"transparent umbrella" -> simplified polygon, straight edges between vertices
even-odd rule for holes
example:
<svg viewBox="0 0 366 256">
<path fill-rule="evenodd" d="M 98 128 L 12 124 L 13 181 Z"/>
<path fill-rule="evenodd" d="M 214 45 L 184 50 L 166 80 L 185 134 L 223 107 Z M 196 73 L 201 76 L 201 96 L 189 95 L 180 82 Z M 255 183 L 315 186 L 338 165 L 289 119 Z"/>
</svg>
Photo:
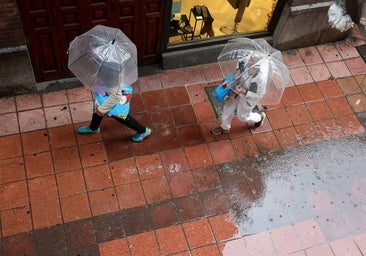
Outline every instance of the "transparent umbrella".
<svg viewBox="0 0 366 256">
<path fill-rule="evenodd" d="M 233 77 L 233 81 L 228 83 L 228 86 L 234 91 L 241 84 L 246 90 L 251 83 L 247 80 L 255 79 L 255 83 L 259 86 L 262 86 L 265 92 L 263 98 L 258 102 L 264 105 L 271 104 L 278 104 L 280 101 L 285 88 L 288 85 L 290 78 L 289 70 L 283 61 L 281 52 L 269 45 L 267 41 L 263 39 L 236 38 L 228 41 L 221 52 L 218 57 L 218 63 L 225 78 Z"/>
<path fill-rule="evenodd" d="M 77 37 L 70 43 L 68 51 L 69 56 L 68 61 L 68 67 L 72 72 L 81 82 L 87 88 L 93 90 L 97 90 L 100 86 L 105 87 L 115 87 L 120 86 L 122 89 L 124 85 L 130 85 L 136 81 L 138 76 L 137 57 L 137 50 L 134 44 L 121 30 L 101 25 L 97 25 L 83 34 Z"/>
</svg>

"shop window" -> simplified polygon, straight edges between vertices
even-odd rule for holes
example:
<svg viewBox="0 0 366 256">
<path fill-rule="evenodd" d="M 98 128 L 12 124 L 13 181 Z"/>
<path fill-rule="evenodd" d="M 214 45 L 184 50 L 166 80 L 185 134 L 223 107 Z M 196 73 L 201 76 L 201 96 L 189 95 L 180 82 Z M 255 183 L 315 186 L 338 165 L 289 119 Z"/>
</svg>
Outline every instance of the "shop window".
<svg viewBox="0 0 366 256">
<path fill-rule="evenodd" d="M 177 44 L 188 41 L 195 40 L 206 40 L 215 37 L 221 37 L 238 34 L 249 34 L 267 31 L 272 17 L 274 13 L 278 0 L 217 0 L 213 1 L 197 0 L 172 0 L 172 6 L 169 27 L 169 39 L 168 44 Z"/>
</svg>

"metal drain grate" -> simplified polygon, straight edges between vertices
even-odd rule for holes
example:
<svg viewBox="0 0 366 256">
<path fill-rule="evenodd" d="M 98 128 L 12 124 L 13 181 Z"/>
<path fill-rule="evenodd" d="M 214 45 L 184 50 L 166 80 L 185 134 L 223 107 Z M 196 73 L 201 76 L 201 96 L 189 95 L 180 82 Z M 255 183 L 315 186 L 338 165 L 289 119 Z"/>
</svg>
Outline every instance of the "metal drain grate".
<svg viewBox="0 0 366 256">
<path fill-rule="evenodd" d="M 216 84 L 215 86 L 211 86 L 205 87 L 205 90 L 211 104 L 213 108 L 217 118 L 221 117 L 223 111 L 223 107 L 224 105 L 219 103 L 212 95 L 216 87 Z"/>
<path fill-rule="evenodd" d="M 363 59 L 366 64 L 366 44 L 364 45 L 356 46 L 356 48 L 358 51 L 360 55 Z"/>
</svg>

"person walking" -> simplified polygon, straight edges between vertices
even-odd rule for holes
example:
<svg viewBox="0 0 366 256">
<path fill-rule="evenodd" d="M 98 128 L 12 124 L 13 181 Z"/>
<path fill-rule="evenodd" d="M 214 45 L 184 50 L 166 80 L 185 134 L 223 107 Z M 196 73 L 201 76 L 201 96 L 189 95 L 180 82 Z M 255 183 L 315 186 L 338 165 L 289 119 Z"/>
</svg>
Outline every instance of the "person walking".
<svg viewBox="0 0 366 256">
<path fill-rule="evenodd" d="M 151 134 L 151 129 L 142 125 L 135 119 L 129 114 L 131 97 L 133 90 L 132 86 L 128 85 L 123 87 L 122 91 L 120 86 L 109 88 L 104 87 L 106 86 L 99 86 L 97 90 L 95 90 L 93 95 L 94 101 L 93 112 L 92 119 L 89 126 L 83 126 L 78 128 L 78 134 L 92 134 L 100 132 L 100 125 L 105 115 L 112 117 L 115 120 L 131 129 L 135 130 L 136 132 L 131 139 L 134 142 L 142 142 L 147 136 Z"/>
<path fill-rule="evenodd" d="M 234 79 L 233 91 L 228 94 L 226 98 L 221 119 L 221 126 L 210 129 L 212 134 L 217 135 L 229 133 L 231 127 L 231 123 L 236 111 L 238 119 L 246 123 L 255 127 L 261 127 L 266 116 L 263 111 L 259 111 L 257 105 L 263 97 L 266 91 L 266 85 L 261 78 L 261 67 L 252 67 L 245 73 L 243 69 L 243 63 L 238 63 L 239 77 L 235 81 Z"/>
</svg>

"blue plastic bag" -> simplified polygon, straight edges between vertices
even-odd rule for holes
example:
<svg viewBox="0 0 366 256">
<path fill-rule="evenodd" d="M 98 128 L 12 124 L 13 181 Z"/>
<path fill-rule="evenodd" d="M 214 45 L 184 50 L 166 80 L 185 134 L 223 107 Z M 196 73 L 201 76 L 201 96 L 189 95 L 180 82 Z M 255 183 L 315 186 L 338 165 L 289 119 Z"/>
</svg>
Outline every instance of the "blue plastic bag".
<svg viewBox="0 0 366 256">
<path fill-rule="evenodd" d="M 228 83 L 232 82 L 234 80 L 235 76 L 233 73 L 228 75 L 227 75 L 224 80 L 223 83 L 219 84 L 215 89 L 213 93 L 213 97 L 221 104 L 223 104 L 225 101 L 226 96 L 228 95 L 230 91 L 230 86 L 229 88 Z"/>
</svg>

